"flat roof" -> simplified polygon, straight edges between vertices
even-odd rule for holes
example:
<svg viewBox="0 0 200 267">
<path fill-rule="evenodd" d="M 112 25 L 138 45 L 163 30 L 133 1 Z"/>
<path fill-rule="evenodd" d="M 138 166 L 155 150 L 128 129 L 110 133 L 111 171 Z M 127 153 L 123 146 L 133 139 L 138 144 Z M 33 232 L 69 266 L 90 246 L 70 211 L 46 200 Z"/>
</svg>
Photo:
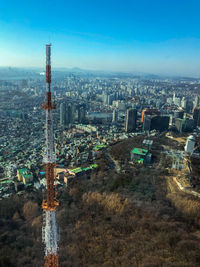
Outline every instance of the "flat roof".
<svg viewBox="0 0 200 267">
<path fill-rule="evenodd" d="M 148 153 L 148 150 L 139 148 L 133 148 L 131 152 L 132 154 L 145 155 Z"/>
<path fill-rule="evenodd" d="M 5 181 L 0 181 L 0 184 L 11 183 L 14 181 L 12 180 L 3 180 Z"/>
<path fill-rule="evenodd" d="M 32 174 L 28 173 L 28 169 L 26 168 L 21 168 L 23 169 L 18 169 L 19 173 L 25 178 L 29 178 L 32 177 Z"/>
<path fill-rule="evenodd" d="M 93 164 L 89 166 L 84 168 L 80 167 L 76 168 L 71 170 L 71 172 L 75 173 L 79 173 L 80 172 L 85 171 L 99 167 L 98 166 L 98 164 Z"/>
<path fill-rule="evenodd" d="M 144 145 L 149 145 L 150 147 L 153 143 L 153 140 L 150 140 L 144 139 L 143 142 Z"/>
<path fill-rule="evenodd" d="M 94 168 L 98 167 L 98 164 L 94 164 L 90 165 L 90 167 Z"/>
<path fill-rule="evenodd" d="M 138 163 L 144 163 L 144 159 L 143 158 L 141 158 L 135 161 Z"/>
<path fill-rule="evenodd" d="M 85 171 L 92 169 L 89 167 L 87 167 L 82 169 Z"/>
<path fill-rule="evenodd" d="M 99 149 L 107 147 L 105 144 L 100 144 L 102 145 L 97 145 L 93 148 L 96 150 L 100 150 Z"/>
<path fill-rule="evenodd" d="M 72 168 L 71 172 L 78 173 L 83 171 L 84 170 L 80 167 L 77 168 L 73 169 Z"/>
</svg>

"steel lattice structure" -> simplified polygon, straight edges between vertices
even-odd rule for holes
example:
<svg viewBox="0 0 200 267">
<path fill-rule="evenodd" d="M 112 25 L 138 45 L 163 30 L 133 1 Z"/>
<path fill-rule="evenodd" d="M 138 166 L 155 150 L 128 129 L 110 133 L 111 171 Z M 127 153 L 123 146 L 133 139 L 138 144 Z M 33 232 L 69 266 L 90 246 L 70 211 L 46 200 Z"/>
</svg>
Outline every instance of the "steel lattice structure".
<svg viewBox="0 0 200 267">
<path fill-rule="evenodd" d="M 42 108 L 46 111 L 46 133 L 45 131 L 46 139 L 46 153 L 44 158 L 44 162 L 46 165 L 46 183 L 47 189 L 46 200 L 43 200 L 42 207 L 44 211 L 44 219 L 42 232 L 43 234 L 43 241 L 45 245 L 45 267 L 59 267 L 58 258 L 58 244 L 59 238 L 57 225 L 56 220 L 56 208 L 59 204 L 56 199 L 55 184 L 55 179 L 54 170 L 56 163 L 56 159 L 54 151 L 53 125 L 52 110 L 56 108 L 56 104 L 52 102 L 51 97 L 51 44 L 47 44 L 46 47 L 46 102 L 42 104 Z"/>
</svg>

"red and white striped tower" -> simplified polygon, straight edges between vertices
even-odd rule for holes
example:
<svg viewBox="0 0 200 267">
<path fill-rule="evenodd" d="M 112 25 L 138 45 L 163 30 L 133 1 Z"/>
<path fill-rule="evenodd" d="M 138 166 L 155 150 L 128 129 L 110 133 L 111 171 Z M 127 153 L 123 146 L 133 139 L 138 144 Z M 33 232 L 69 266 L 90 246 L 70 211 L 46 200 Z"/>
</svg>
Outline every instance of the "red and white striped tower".
<svg viewBox="0 0 200 267">
<path fill-rule="evenodd" d="M 51 97 L 51 44 L 47 44 L 46 47 L 46 103 L 42 103 L 42 107 L 46 112 L 46 153 L 44 158 L 44 162 L 46 165 L 46 181 L 47 189 L 46 200 L 43 200 L 42 207 L 44 211 L 43 237 L 43 241 L 45 245 L 45 267 L 59 267 L 58 260 L 58 241 L 59 239 L 57 226 L 56 221 L 56 208 L 59 204 L 56 199 L 55 192 L 55 181 L 54 170 L 56 162 L 55 154 L 54 150 L 53 129 L 52 110 L 56 108 L 56 104 L 52 102 Z"/>
</svg>

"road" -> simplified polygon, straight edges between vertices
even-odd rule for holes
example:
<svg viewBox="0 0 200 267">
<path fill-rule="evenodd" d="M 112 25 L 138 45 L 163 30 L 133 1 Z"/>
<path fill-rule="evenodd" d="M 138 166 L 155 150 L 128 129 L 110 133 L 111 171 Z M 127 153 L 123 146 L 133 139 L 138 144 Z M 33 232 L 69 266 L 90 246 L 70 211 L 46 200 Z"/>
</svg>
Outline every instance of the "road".
<svg viewBox="0 0 200 267">
<path fill-rule="evenodd" d="M 182 186 L 180 182 L 178 181 L 176 177 L 173 178 L 174 181 L 177 185 L 180 190 L 186 193 L 194 196 L 200 198 L 200 193 L 199 193 L 195 191 Z"/>
<path fill-rule="evenodd" d="M 108 157 L 113 164 L 115 169 L 117 173 L 120 173 L 121 172 L 121 168 L 118 161 L 114 159 L 111 155 L 109 151 L 108 150 L 107 155 Z"/>
</svg>

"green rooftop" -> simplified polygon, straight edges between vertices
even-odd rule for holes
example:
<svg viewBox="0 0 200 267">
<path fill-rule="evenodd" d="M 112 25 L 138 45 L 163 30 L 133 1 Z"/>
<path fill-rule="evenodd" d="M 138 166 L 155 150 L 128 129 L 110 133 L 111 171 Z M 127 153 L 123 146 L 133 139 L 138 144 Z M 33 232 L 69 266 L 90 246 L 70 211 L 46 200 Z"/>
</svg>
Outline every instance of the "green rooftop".
<svg viewBox="0 0 200 267">
<path fill-rule="evenodd" d="M 89 167 L 96 168 L 98 167 L 98 164 L 93 164 Z"/>
<path fill-rule="evenodd" d="M 75 173 L 79 173 L 83 171 L 84 170 L 80 167 L 70 170 Z"/>
<path fill-rule="evenodd" d="M 87 167 L 82 169 L 85 171 L 92 169 L 90 168 L 92 167 Z"/>
<path fill-rule="evenodd" d="M 12 183 L 14 181 L 12 180 L 3 180 L 5 181 L 0 181 L 0 184 Z"/>
<path fill-rule="evenodd" d="M 24 168 L 22 169 L 18 169 L 19 173 L 25 178 L 31 178 L 32 176 L 32 174 L 28 173 L 28 169 Z"/>
<path fill-rule="evenodd" d="M 133 154 L 144 155 L 145 156 L 148 152 L 148 150 L 143 149 L 139 148 L 135 148 L 130 152 Z"/>
<path fill-rule="evenodd" d="M 135 160 L 135 162 L 140 163 L 144 164 L 142 163 L 144 163 L 144 159 L 143 158 L 139 158 L 141 159 Z"/>
<path fill-rule="evenodd" d="M 97 151 L 103 148 L 104 148 L 108 147 L 104 144 L 100 144 L 102 145 L 98 145 L 94 147 L 94 150 L 98 150 Z"/>
<path fill-rule="evenodd" d="M 93 164 L 89 166 L 84 168 L 79 167 L 71 170 L 71 172 L 75 173 L 76 174 L 84 171 L 91 170 L 98 167 L 98 164 Z"/>
</svg>

